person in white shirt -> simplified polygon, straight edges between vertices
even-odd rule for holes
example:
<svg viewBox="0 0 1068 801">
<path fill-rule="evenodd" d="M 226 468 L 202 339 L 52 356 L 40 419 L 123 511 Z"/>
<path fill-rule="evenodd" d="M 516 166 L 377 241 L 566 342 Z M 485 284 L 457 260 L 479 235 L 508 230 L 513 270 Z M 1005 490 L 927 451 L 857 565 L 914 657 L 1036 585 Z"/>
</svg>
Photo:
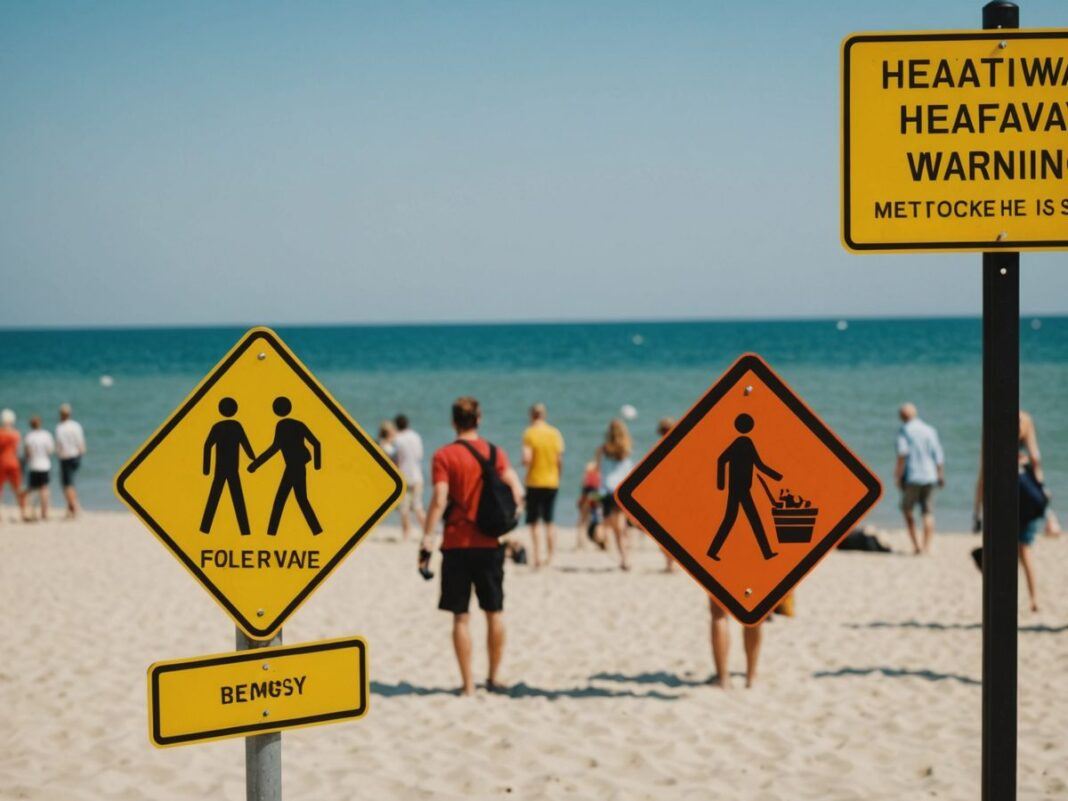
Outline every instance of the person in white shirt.
<svg viewBox="0 0 1068 801">
<path fill-rule="evenodd" d="M 75 487 L 75 475 L 86 452 L 86 445 L 82 426 L 71 417 L 72 411 L 70 404 L 64 403 L 59 408 L 59 417 L 60 421 L 55 430 L 56 454 L 60 461 L 60 469 L 61 481 L 67 506 L 67 517 L 74 517 L 79 509 L 77 493 Z"/>
<path fill-rule="evenodd" d="M 55 442 L 51 433 L 41 428 L 41 418 L 35 415 L 30 420 L 30 429 L 23 441 L 24 454 L 29 474 L 28 492 L 37 494 L 39 501 L 40 519 L 48 520 L 49 484 L 51 465 L 51 457 L 55 450 Z"/>
<path fill-rule="evenodd" d="M 393 443 L 395 450 L 393 457 L 406 482 L 407 490 L 399 505 L 403 540 L 408 541 L 411 523 L 410 517 L 414 514 L 420 528 L 424 526 L 425 516 L 423 501 L 423 487 L 424 481 L 422 467 L 424 452 L 422 440 L 419 434 L 410 427 L 410 423 L 406 415 L 398 414 L 394 421 L 397 431 Z"/>
</svg>

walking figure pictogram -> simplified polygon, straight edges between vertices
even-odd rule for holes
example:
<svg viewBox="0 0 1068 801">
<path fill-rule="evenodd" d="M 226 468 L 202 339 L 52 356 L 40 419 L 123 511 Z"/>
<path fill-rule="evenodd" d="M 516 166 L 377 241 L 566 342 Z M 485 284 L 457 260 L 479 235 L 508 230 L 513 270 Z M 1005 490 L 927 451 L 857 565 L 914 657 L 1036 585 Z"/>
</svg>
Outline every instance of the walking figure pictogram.
<svg viewBox="0 0 1068 801">
<path fill-rule="evenodd" d="M 707 553 L 710 558 L 716 561 L 720 560 L 718 554 L 734 525 L 740 508 L 744 511 L 759 545 L 764 559 L 769 560 L 778 555 L 771 548 L 757 509 L 752 497 L 752 487 L 755 470 L 775 480 L 781 480 L 783 476 L 761 460 L 753 442 L 747 435 L 753 430 L 755 423 L 751 416 L 743 413 L 736 417 L 734 423 L 736 429 L 741 435 L 734 439 L 719 457 L 717 464 L 717 489 L 723 491 L 725 487 L 725 472 L 728 497 L 724 517 Z"/>
<path fill-rule="evenodd" d="M 239 471 L 240 451 L 244 451 L 250 460 L 254 458 L 254 453 L 241 423 L 231 419 L 238 409 L 238 404 L 233 398 L 225 397 L 219 401 L 218 409 L 225 419 L 217 422 L 213 425 L 204 444 L 203 457 L 203 475 L 212 475 L 212 449 L 215 453 L 213 478 L 199 530 L 206 535 L 210 532 L 224 485 L 228 487 L 241 536 L 248 536 L 250 531 Z"/>
<path fill-rule="evenodd" d="M 276 415 L 282 418 L 277 424 L 273 443 L 248 466 L 249 472 L 254 472 L 277 453 L 281 452 L 285 466 L 275 497 L 266 533 L 271 536 L 276 535 L 287 499 L 291 491 L 295 496 L 299 507 L 313 535 L 321 534 L 322 529 L 307 495 L 307 463 L 312 460 L 315 471 L 321 468 L 321 448 L 320 443 L 305 424 L 288 416 L 292 410 L 291 401 L 285 397 L 277 397 L 271 406 Z M 309 455 L 306 443 L 311 444 L 313 456 Z"/>
</svg>

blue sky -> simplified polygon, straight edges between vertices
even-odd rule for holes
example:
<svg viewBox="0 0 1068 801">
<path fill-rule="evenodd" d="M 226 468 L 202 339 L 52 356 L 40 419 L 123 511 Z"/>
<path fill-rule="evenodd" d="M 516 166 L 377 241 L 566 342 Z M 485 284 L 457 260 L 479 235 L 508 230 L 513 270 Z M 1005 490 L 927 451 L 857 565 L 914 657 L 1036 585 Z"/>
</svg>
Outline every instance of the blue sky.
<svg viewBox="0 0 1068 801">
<path fill-rule="evenodd" d="M 981 2 L 610 2 L 154 3 L 0 3 L 0 326 L 683 318 L 978 314 L 980 307 L 979 255 L 849 256 L 838 240 L 838 48 L 842 36 L 858 30 L 979 28 Z M 1026 313 L 1068 312 L 1068 260 L 1064 254 L 1023 255 L 1022 304 Z M 1028 0 L 1021 10 L 1025 26 L 1056 27 L 1068 24 L 1064 0 Z"/>
</svg>

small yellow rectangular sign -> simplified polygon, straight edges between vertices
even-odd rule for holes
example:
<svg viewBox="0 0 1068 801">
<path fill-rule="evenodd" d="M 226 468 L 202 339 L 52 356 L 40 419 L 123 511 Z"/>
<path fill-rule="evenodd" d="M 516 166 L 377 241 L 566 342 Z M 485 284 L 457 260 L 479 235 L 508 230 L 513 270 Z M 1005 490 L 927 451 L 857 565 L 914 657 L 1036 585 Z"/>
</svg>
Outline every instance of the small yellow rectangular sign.
<svg viewBox="0 0 1068 801">
<path fill-rule="evenodd" d="M 995 30 L 983 31 L 853 34 L 842 44 L 842 237 L 845 248 L 854 252 L 1039 250 L 1068 249 L 1068 30 Z"/>
<path fill-rule="evenodd" d="M 350 637 L 297 645 L 270 647 L 152 664 L 148 671 L 149 737 L 154 746 L 163 747 L 271 732 L 362 717 L 367 712 L 369 689 L 366 642 L 360 637 Z"/>
</svg>

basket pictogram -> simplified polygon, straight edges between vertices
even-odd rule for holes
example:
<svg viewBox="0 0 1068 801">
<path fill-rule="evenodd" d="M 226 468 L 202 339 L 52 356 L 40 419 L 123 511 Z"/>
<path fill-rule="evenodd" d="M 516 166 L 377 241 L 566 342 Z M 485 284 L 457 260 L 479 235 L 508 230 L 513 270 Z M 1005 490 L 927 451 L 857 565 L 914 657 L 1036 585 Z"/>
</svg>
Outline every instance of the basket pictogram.
<svg viewBox="0 0 1068 801">
<path fill-rule="evenodd" d="M 762 476 L 757 475 L 759 480 L 772 506 L 771 512 L 775 527 L 777 540 L 781 543 L 788 544 L 810 543 L 820 509 L 811 506 L 811 502 L 793 494 L 786 490 L 780 490 L 780 497 L 776 499 Z"/>
</svg>

